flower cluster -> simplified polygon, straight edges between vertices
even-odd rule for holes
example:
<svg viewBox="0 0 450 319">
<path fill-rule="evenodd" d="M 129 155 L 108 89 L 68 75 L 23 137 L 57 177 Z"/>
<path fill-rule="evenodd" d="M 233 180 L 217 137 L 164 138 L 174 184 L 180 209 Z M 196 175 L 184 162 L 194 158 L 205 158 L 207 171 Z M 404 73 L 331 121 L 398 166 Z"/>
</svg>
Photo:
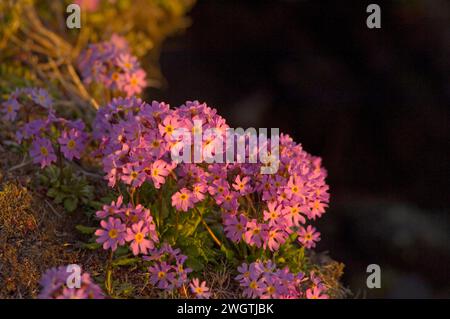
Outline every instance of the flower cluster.
<svg viewBox="0 0 450 319">
<path fill-rule="evenodd" d="M 57 117 L 53 107 L 53 100 L 46 90 L 39 88 L 22 88 L 16 90 L 10 94 L 9 99 L 2 103 L 3 106 L 4 120 L 14 121 L 22 120 L 23 126 L 19 122 L 19 127 L 16 134 L 16 137 L 19 143 L 26 142 L 30 144 L 29 152 L 34 163 L 40 164 L 42 168 L 47 166 L 57 161 L 57 155 L 62 154 L 67 160 L 79 159 L 87 143 L 87 136 L 84 131 L 85 125 L 81 120 L 72 121 Z"/>
<path fill-rule="evenodd" d="M 127 41 L 122 37 L 114 34 L 109 41 L 91 44 L 88 47 L 80 56 L 78 64 L 81 72 L 84 83 L 88 84 L 93 83 L 99 83 L 108 89 L 115 91 L 125 92 L 127 96 L 131 96 L 135 94 L 139 94 L 147 84 L 145 71 L 141 68 L 137 58 L 131 54 Z"/>
<path fill-rule="evenodd" d="M 102 155 L 103 166 L 110 186 L 114 187 L 119 180 L 132 187 L 137 188 L 147 181 L 158 188 L 163 184 L 173 168 L 169 161 L 167 139 L 164 139 L 158 128 L 158 123 L 169 111 L 169 106 L 163 103 L 154 103 L 150 105 L 137 98 L 132 97 L 124 99 L 120 98 L 114 100 L 109 104 L 98 111 L 94 124 L 94 137 L 100 140 L 100 155 Z"/>
<path fill-rule="evenodd" d="M 260 261 L 253 262 L 249 265 L 245 263 L 238 267 L 239 275 L 235 278 L 243 289 L 243 296 L 249 298 L 260 298 L 265 299 L 269 298 L 284 299 L 296 299 L 300 298 L 315 299 L 327 299 L 328 295 L 324 294 L 326 288 L 319 277 L 312 272 L 308 278 L 304 273 L 292 274 L 287 267 L 280 269 L 276 268 L 276 265 L 269 260 L 264 262 Z"/>
<path fill-rule="evenodd" d="M 80 274 L 80 286 L 71 288 L 68 287 L 68 278 L 70 282 L 72 280 L 69 277 L 72 273 L 67 266 L 59 266 L 61 267 L 51 268 L 45 272 L 40 281 L 40 285 L 43 287 L 38 297 L 40 299 L 103 299 L 104 295 L 100 287 L 93 282 L 89 274 L 87 272 Z M 76 285 L 76 281 L 72 283 Z"/>
<path fill-rule="evenodd" d="M 149 210 L 140 205 L 135 207 L 131 204 L 127 205 L 123 204 L 123 197 L 119 196 L 118 200 L 112 202 L 111 205 L 104 205 L 102 210 L 96 212 L 96 216 L 101 219 L 100 224 L 101 228 L 95 231 L 95 235 L 98 236 L 97 242 L 103 244 L 103 248 L 106 250 L 110 249 L 114 252 L 120 246 L 124 246 L 127 242 L 134 255 L 142 254 L 146 254 L 155 248 L 155 244 L 159 241 L 152 215 Z"/>
<path fill-rule="evenodd" d="M 156 287 L 168 291 L 170 291 L 174 289 L 179 288 L 183 285 L 189 282 L 188 275 L 192 270 L 183 266 L 188 256 L 182 255 L 180 249 L 175 249 L 165 242 L 161 247 L 161 248 L 151 251 L 148 256 L 143 256 L 143 259 L 151 264 L 148 268 L 150 276 L 150 283 Z M 202 293 L 198 292 L 197 294 L 206 295 L 207 290 L 204 290 L 204 285 L 202 288 Z"/>
<path fill-rule="evenodd" d="M 218 115 L 216 110 L 198 102 L 189 102 L 175 109 L 170 109 L 168 104 L 155 102 L 150 105 L 136 98 L 114 100 L 98 112 L 95 124 L 95 136 L 101 141 L 100 152 L 103 157 L 103 164 L 110 186 L 114 186 L 119 180 L 136 189 L 146 182 L 151 182 L 158 190 L 170 175 L 176 177 L 178 189 L 172 196 L 172 206 L 177 210 L 186 212 L 205 200 L 212 200 L 222 211 L 223 223 L 226 235 L 233 242 L 238 243 L 242 240 L 251 246 L 276 251 L 285 243 L 290 234 L 295 233 L 300 244 L 307 248 L 313 248 L 321 235 L 310 225 L 304 224 L 322 216 L 329 200 L 328 186 L 325 182 L 326 172 L 321 166 L 321 159 L 307 153 L 288 136 L 282 134 L 279 140 L 279 170 L 274 174 L 260 174 L 262 163 L 185 163 L 177 163 L 170 157 L 172 146 L 183 144 L 183 151 L 187 146 L 194 148 L 193 139 L 175 133 L 179 127 L 193 133 L 200 128 L 194 123 L 201 123 L 200 130 L 214 129 L 215 135 L 224 135 L 228 126 L 223 118 Z M 222 149 L 215 149 L 214 135 L 202 139 L 202 148 L 204 153 L 225 152 L 229 145 Z"/>
</svg>

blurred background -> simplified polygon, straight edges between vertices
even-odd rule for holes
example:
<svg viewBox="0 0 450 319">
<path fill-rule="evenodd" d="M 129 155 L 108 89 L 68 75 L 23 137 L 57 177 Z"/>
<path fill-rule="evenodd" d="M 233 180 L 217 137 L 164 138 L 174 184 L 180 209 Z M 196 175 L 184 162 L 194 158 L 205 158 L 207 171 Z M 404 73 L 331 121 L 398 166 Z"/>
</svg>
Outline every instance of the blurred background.
<svg viewBox="0 0 450 319">
<path fill-rule="evenodd" d="M 192 24 L 183 35 L 168 40 L 162 48 L 160 64 L 167 83 L 162 90 L 149 90 L 149 99 L 164 100 L 176 107 L 186 100 L 197 99 L 217 108 L 233 127 L 276 127 L 289 134 L 309 152 L 322 157 L 324 166 L 328 169 L 331 192 L 331 206 L 319 224 L 322 238 L 317 251 L 329 251 L 332 258 L 345 264 L 344 284 L 349 287 L 356 298 L 425 298 L 450 297 L 450 204 L 450 156 L 450 2 L 445 0 L 349 1 L 245 1 L 198 1 L 190 13 Z M 381 6 L 382 29 L 368 29 L 366 25 L 366 6 L 372 2 Z M 377 264 L 381 266 L 382 289 L 368 289 L 366 285 L 368 264 Z"/>
</svg>

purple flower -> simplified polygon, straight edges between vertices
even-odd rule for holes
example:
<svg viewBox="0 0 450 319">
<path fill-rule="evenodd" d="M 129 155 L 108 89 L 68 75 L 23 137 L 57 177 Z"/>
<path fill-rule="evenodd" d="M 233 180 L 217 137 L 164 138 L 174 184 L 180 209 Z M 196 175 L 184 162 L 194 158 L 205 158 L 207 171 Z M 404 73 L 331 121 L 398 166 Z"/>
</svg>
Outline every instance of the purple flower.
<svg viewBox="0 0 450 319">
<path fill-rule="evenodd" d="M 4 107 L 4 117 L 3 115 L 4 120 L 13 121 L 15 120 L 17 115 L 17 111 L 20 109 L 20 105 L 16 99 L 14 98 L 10 98 L 10 99 L 6 101 L 2 104 Z"/>
<path fill-rule="evenodd" d="M 122 181 L 129 185 L 130 185 L 135 188 L 140 186 L 145 182 L 146 176 L 145 172 L 141 169 L 140 165 L 133 163 L 129 163 L 122 168 Z"/>
<path fill-rule="evenodd" d="M 263 292 L 265 288 L 265 284 L 262 278 L 259 278 L 259 275 L 254 272 L 250 272 L 249 276 L 248 278 L 244 278 L 241 282 L 241 286 L 245 288 L 243 291 L 243 296 L 247 298 L 256 298 L 260 297 Z"/>
<path fill-rule="evenodd" d="M 45 89 L 40 88 L 38 89 L 32 89 L 31 93 L 31 97 L 34 102 L 39 105 L 47 109 L 51 109 L 53 102 L 51 97 L 49 94 Z"/>
<path fill-rule="evenodd" d="M 165 262 L 159 262 L 161 263 L 156 263 L 148 268 L 150 275 L 150 283 L 155 286 L 161 289 L 170 290 L 174 288 L 173 282 L 175 279 L 175 274 L 172 267 Z"/>
<path fill-rule="evenodd" d="M 225 214 L 224 217 L 224 225 L 225 225 L 224 229 L 227 237 L 231 240 L 237 243 L 241 241 L 245 231 L 246 231 L 247 221 L 248 221 L 246 217 L 242 214 L 239 215 L 239 216 L 231 214 Z"/>
<path fill-rule="evenodd" d="M 112 201 L 110 205 L 104 205 L 101 211 L 97 211 L 96 214 L 97 217 L 103 219 L 110 216 L 113 216 L 122 212 L 121 208 L 123 201 L 123 197 L 121 194 L 116 201 Z"/>
<path fill-rule="evenodd" d="M 111 217 L 109 217 L 107 221 L 102 220 L 100 223 L 102 229 L 96 230 L 95 235 L 98 236 L 96 243 L 103 243 L 103 248 L 106 250 L 110 249 L 115 252 L 119 244 L 121 246 L 125 244 L 125 234 L 126 226 L 122 223 L 120 219 Z"/>
<path fill-rule="evenodd" d="M 43 168 L 49 165 L 53 162 L 56 162 L 57 158 L 54 152 L 53 147 L 49 139 L 44 138 L 39 138 L 34 140 L 31 147 L 30 151 L 30 155 L 33 159 L 33 163 L 40 163 L 42 169 Z"/>
<path fill-rule="evenodd" d="M 210 289 L 206 286 L 206 282 L 204 281 L 200 283 L 198 278 L 194 278 L 191 283 L 190 285 L 191 291 L 195 295 L 197 299 L 209 299 L 211 296 Z"/>
<path fill-rule="evenodd" d="M 85 138 L 84 134 L 80 131 L 76 129 L 72 129 L 69 131 L 64 131 L 58 141 L 61 147 L 61 151 L 68 160 L 72 160 L 74 158 L 80 159 L 80 158 L 85 146 Z"/>
</svg>

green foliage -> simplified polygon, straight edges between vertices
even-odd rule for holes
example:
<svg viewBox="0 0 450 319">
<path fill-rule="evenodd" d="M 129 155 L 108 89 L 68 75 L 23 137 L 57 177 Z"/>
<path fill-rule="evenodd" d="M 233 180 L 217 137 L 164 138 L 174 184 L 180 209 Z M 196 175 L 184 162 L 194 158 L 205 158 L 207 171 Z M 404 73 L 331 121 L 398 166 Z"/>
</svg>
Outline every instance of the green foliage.
<svg viewBox="0 0 450 319">
<path fill-rule="evenodd" d="M 299 247 L 296 242 L 296 235 L 295 233 L 290 236 L 288 241 L 283 245 L 281 247 L 279 251 L 274 254 L 274 260 L 277 265 L 284 266 L 288 266 L 291 272 L 296 273 L 301 272 L 299 271 L 305 272 L 308 267 L 308 261 L 305 255 L 305 251 L 304 247 Z"/>
<path fill-rule="evenodd" d="M 62 169 L 54 165 L 51 165 L 44 169 L 39 175 L 39 179 L 42 185 L 48 188 L 47 195 L 52 198 L 56 204 L 63 204 L 64 208 L 69 212 L 73 212 L 81 205 L 86 205 L 90 203 L 93 198 L 94 188 L 90 185 L 89 185 L 85 177 L 77 175 L 73 170 L 71 166 L 67 166 Z"/>
</svg>

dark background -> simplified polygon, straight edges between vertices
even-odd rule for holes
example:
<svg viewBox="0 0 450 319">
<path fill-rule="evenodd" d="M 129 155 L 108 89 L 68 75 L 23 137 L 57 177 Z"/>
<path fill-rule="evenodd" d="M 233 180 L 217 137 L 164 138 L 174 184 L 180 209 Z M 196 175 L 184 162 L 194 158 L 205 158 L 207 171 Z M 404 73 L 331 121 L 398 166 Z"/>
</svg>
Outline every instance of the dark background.
<svg viewBox="0 0 450 319">
<path fill-rule="evenodd" d="M 450 0 L 371 1 L 381 6 L 382 29 L 367 29 L 367 1 L 209 1 L 198 2 L 191 13 L 192 25 L 186 33 L 168 41 L 162 50 L 161 67 L 167 83 L 164 89 L 150 92 L 150 98 L 169 102 L 174 107 L 188 100 L 197 99 L 217 108 L 233 127 L 279 127 L 282 132 L 288 133 L 309 152 L 322 157 L 329 174 L 328 181 L 331 188 L 331 206 L 318 225 L 323 237 L 317 251 L 329 250 L 331 257 L 346 264 L 343 282 L 354 292 L 354 297 L 421 298 L 450 297 L 449 143 L 450 139 Z M 380 264 L 382 273 L 382 289 L 366 288 L 366 266 L 373 263 Z"/>
</svg>

